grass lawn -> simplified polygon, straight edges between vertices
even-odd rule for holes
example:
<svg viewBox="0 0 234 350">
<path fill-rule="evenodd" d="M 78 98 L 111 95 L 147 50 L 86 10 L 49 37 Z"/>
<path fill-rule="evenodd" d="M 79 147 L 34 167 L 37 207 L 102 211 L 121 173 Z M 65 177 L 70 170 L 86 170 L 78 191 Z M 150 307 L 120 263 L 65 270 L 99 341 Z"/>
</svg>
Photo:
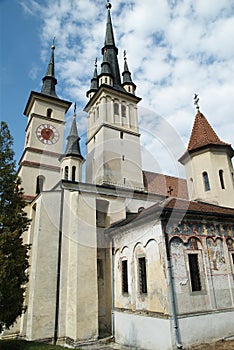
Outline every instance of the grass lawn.
<svg viewBox="0 0 234 350">
<path fill-rule="evenodd" d="M 60 350 L 65 349 L 65 348 L 58 346 L 42 343 L 26 341 L 22 340 L 0 340 L 0 350 Z"/>
</svg>

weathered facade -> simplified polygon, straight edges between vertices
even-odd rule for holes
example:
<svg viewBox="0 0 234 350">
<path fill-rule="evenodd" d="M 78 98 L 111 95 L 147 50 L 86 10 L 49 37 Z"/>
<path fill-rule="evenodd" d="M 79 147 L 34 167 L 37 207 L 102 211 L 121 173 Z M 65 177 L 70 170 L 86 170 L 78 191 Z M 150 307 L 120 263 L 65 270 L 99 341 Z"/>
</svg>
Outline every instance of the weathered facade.
<svg viewBox="0 0 234 350">
<path fill-rule="evenodd" d="M 57 96 L 55 88 L 57 81 L 54 75 L 54 45 L 47 72 L 44 78 L 41 92 L 31 92 L 25 111 L 28 121 L 26 130 L 25 147 L 20 163 L 19 171 L 28 203 L 27 210 L 32 221 L 24 241 L 31 244 L 29 279 L 25 302 L 28 308 L 12 331 L 30 340 L 34 339 L 58 341 L 73 345 L 113 335 L 118 343 L 143 349 L 168 350 L 205 341 L 210 341 L 232 335 L 234 327 L 234 282 L 234 193 L 232 159 L 234 152 L 231 146 L 221 141 L 198 109 L 187 152 L 179 159 L 186 166 L 187 180 L 142 170 L 137 107 L 140 98 L 135 95 L 136 87 L 132 80 L 126 58 L 121 80 L 118 62 L 118 50 L 115 44 L 110 12 L 111 5 L 107 2 L 107 20 L 105 41 L 102 50 L 103 60 L 99 75 L 96 64 L 90 88 L 87 93 L 88 102 L 85 108 L 88 120 L 86 164 L 80 149 L 75 110 L 72 124 L 64 152 L 62 151 L 65 115 L 71 104 Z M 82 173 L 85 169 L 86 181 L 82 182 Z"/>
</svg>

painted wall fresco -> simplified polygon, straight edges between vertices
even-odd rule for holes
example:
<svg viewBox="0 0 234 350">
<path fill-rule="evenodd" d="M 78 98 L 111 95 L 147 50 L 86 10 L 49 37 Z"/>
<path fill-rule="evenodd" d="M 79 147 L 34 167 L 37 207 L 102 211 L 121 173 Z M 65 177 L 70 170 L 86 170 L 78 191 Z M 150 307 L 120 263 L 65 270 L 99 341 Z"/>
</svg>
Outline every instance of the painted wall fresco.
<svg viewBox="0 0 234 350">
<path fill-rule="evenodd" d="M 234 237 L 234 225 L 226 224 L 201 223 L 193 222 L 183 222 L 180 224 L 176 224 L 172 226 L 172 225 L 167 228 L 167 232 L 170 234 L 176 234 L 189 235 L 191 234 L 211 236 L 227 236 Z"/>
</svg>

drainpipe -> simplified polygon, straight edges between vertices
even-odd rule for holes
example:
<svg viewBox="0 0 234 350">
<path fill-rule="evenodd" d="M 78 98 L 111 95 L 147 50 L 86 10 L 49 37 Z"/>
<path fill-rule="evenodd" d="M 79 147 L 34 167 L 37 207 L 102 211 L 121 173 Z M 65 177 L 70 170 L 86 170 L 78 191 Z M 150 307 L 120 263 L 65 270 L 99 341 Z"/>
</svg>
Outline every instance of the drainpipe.
<svg viewBox="0 0 234 350">
<path fill-rule="evenodd" d="M 59 228 L 59 232 L 58 251 L 57 270 L 57 276 L 56 295 L 56 300 L 55 317 L 54 336 L 54 342 L 53 340 L 54 345 L 56 345 L 58 338 L 58 332 L 59 316 L 60 296 L 60 290 L 61 270 L 61 262 L 62 242 L 62 234 L 63 218 L 64 198 L 64 190 L 62 187 L 61 192 L 61 204 L 60 209 Z"/>
<path fill-rule="evenodd" d="M 112 337 L 116 336 L 115 335 L 115 321 L 114 308 L 115 302 L 114 304 L 115 293 L 114 289 L 115 287 L 114 280 L 115 282 L 114 275 L 114 250 L 113 237 L 112 240 L 112 247 L 111 245 L 112 253 L 112 263 L 111 261 L 112 269 L 112 282 L 111 286 L 112 290 Z"/>
<path fill-rule="evenodd" d="M 167 264 L 167 268 L 169 280 L 169 285 L 170 299 L 172 315 L 173 326 L 175 333 L 175 338 L 177 349 L 183 349 L 183 345 L 182 345 L 179 327 L 178 319 L 177 315 L 176 302 L 175 289 L 172 271 L 172 266 L 170 250 L 170 246 L 167 232 L 166 231 L 166 226 L 167 222 L 165 219 L 162 223 L 163 237 L 164 235 L 165 244 L 166 248 Z"/>
</svg>

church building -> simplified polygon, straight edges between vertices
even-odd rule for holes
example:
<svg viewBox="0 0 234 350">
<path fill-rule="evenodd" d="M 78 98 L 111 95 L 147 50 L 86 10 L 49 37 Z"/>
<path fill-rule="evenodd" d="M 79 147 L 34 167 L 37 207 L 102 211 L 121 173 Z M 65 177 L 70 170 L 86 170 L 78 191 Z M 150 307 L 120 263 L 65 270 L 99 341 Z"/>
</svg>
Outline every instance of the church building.
<svg viewBox="0 0 234 350">
<path fill-rule="evenodd" d="M 141 99 L 137 94 L 125 54 L 124 61 L 124 71 L 120 73 L 118 58 L 118 49 L 115 43 L 111 14 L 111 4 L 107 2 L 107 22 L 100 71 L 96 64 L 84 108 L 88 119 L 86 150 L 85 160 L 80 150 L 79 123 L 76 119 L 76 109 L 63 152 L 65 116 L 72 103 L 61 98 L 56 94 L 55 59 L 55 46 L 51 46 L 51 56 L 40 92 L 31 91 L 24 113 L 28 120 L 26 129 L 25 146 L 19 165 L 19 173 L 27 202 L 27 212 L 32 221 L 29 229 L 25 236 L 25 242 L 31 244 L 29 276 L 25 300 L 27 309 L 13 330 L 26 339 L 51 341 L 76 347 L 96 341 L 101 338 L 113 337 L 117 343 L 147 350 L 162 350 L 181 349 L 191 345 L 234 336 L 234 174 L 231 158 L 234 154 L 233 148 L 219 138 L 198 106 L 187 150 L 179 159 L 186 169 L 186 180 L 142 170 L 141 147 L 138 120 L 138 104 Z"/>
</svg>

